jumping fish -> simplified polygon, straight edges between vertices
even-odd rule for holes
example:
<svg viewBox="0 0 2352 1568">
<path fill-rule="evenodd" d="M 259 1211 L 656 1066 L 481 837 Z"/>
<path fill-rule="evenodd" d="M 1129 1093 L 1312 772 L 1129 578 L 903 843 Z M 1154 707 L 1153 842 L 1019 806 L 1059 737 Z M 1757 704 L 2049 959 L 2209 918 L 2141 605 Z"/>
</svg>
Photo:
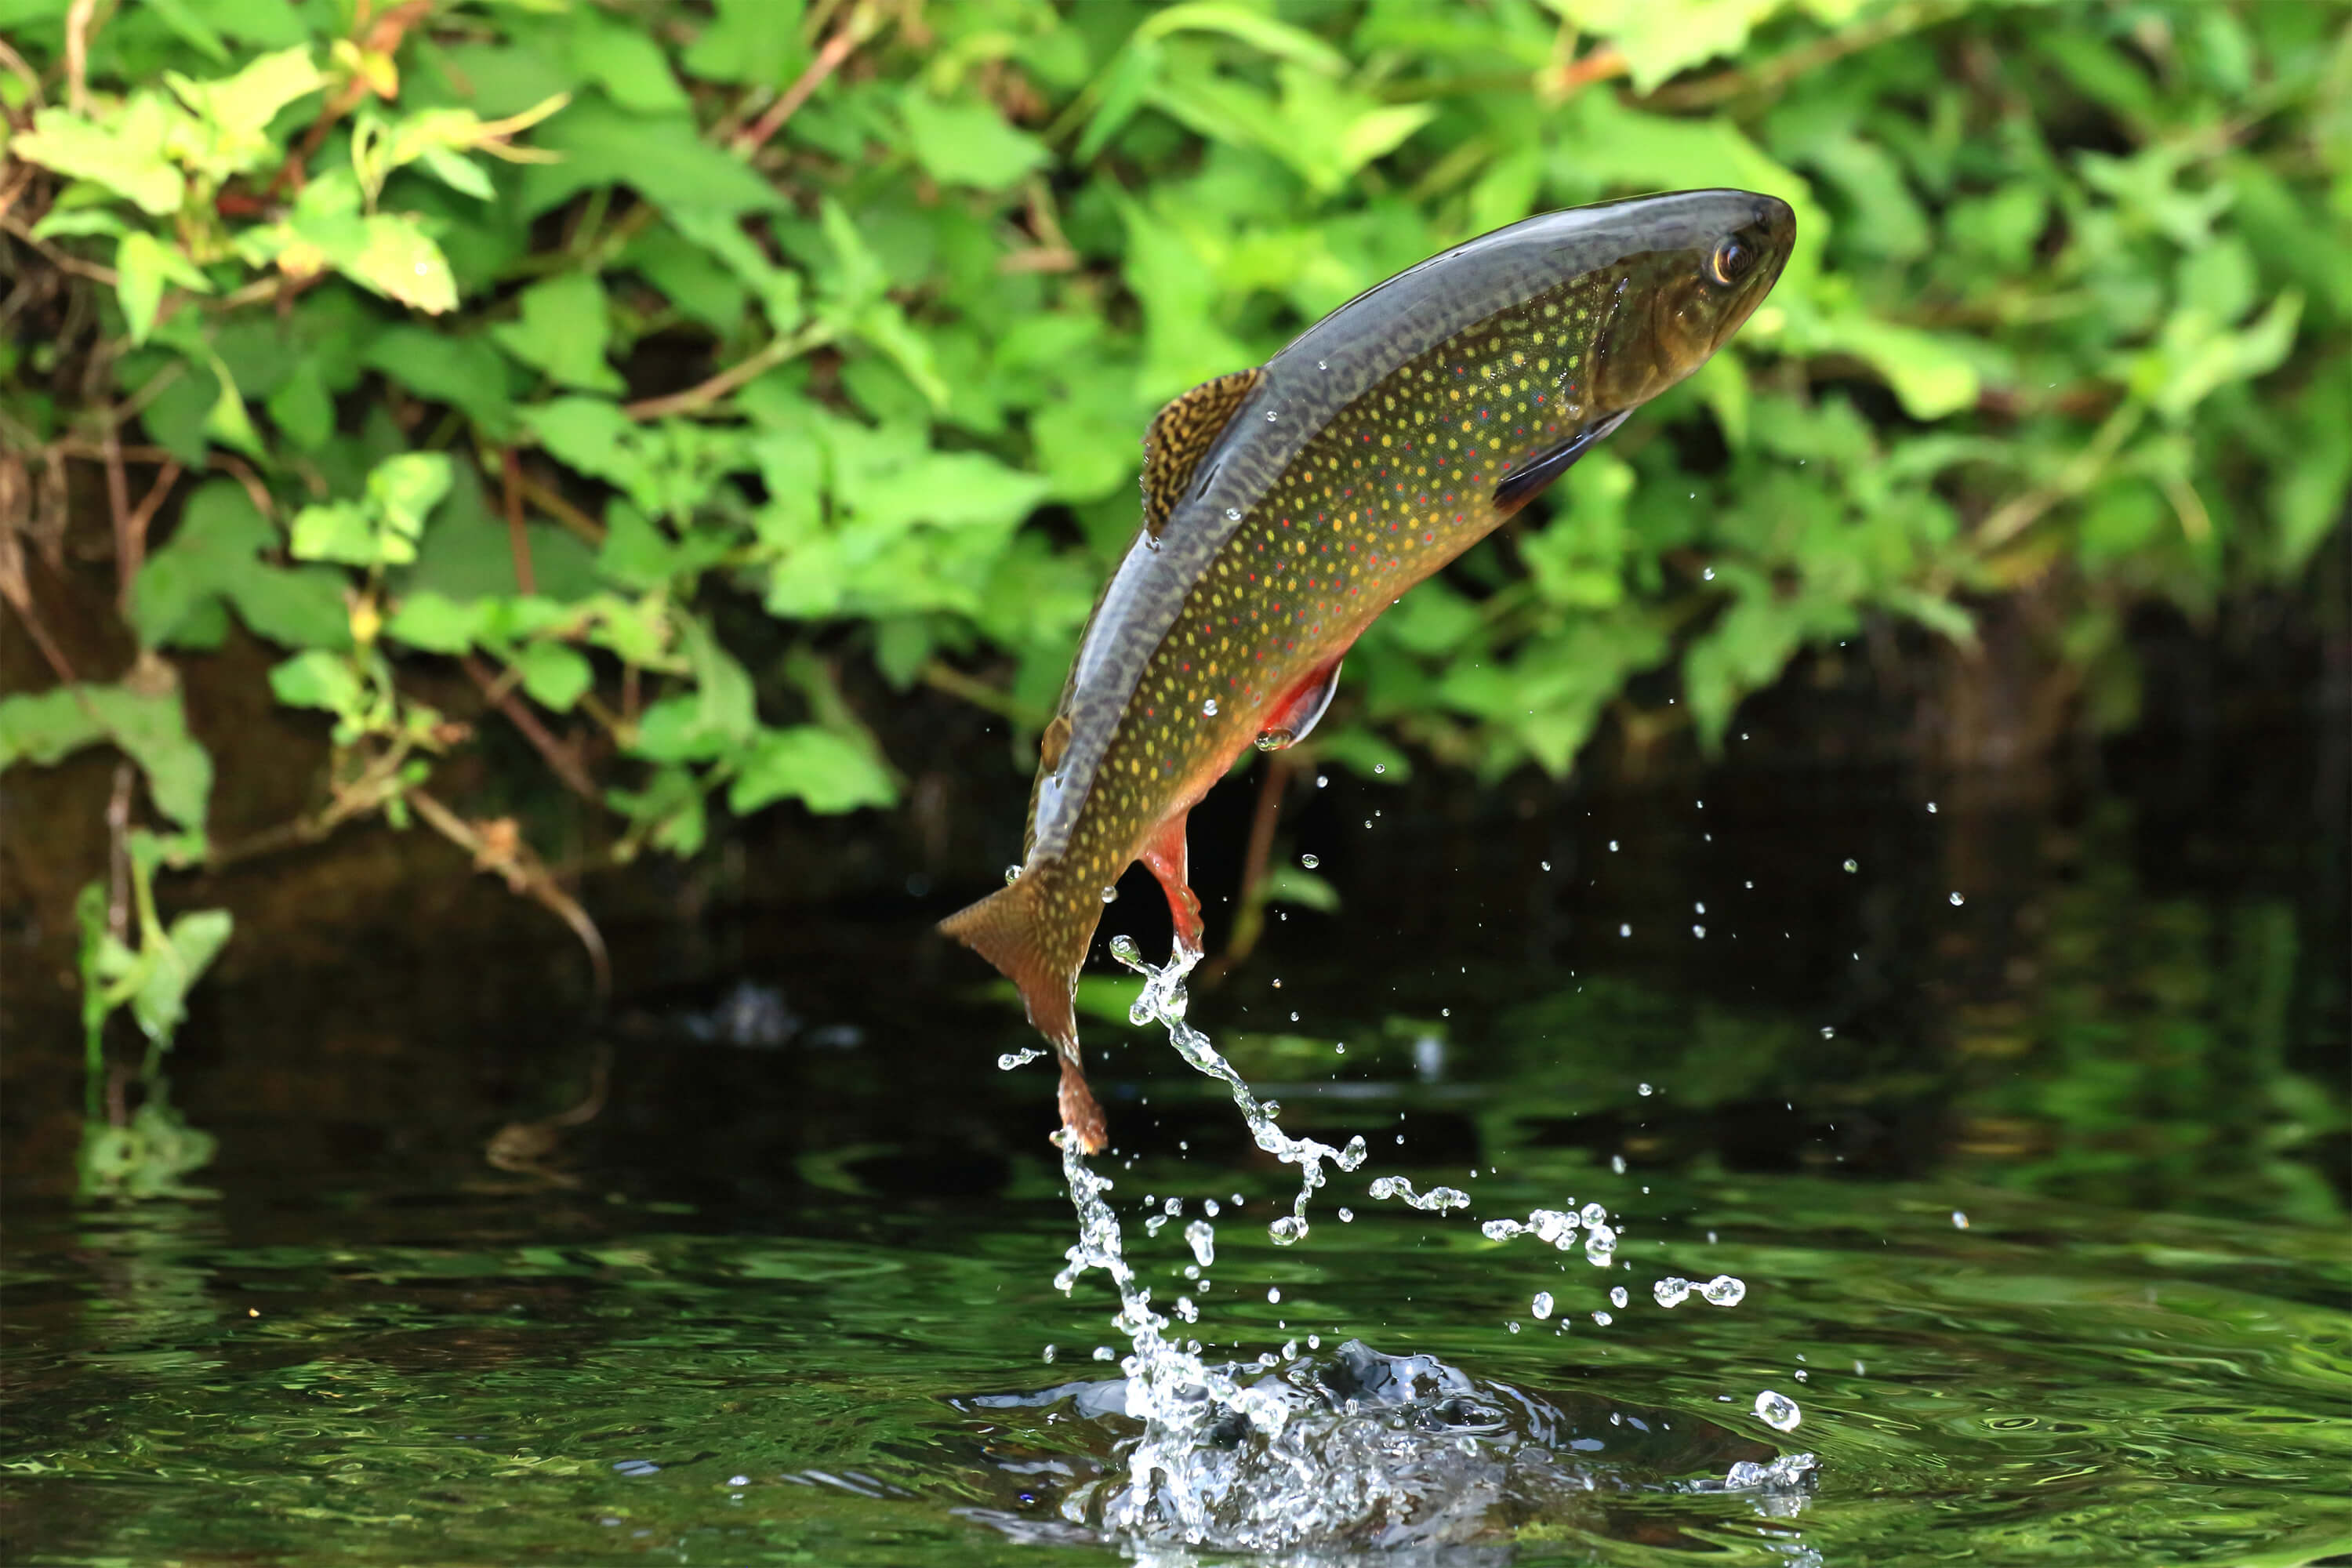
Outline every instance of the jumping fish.
<svg viewBox="0 0 2352 1568">
<path fill-rule="evenodd" d="M 1780 199 L 1731 189 L 1656 195 L 1538 216 L 1454 247 L 1357 296 L 1261 365 L 1223 375 L 1175 398 L 1153 419 L 1144 441 L 1141 527 L 1090 616 L 1056 711 L 1043 732 L 1023 862 L 1007 886 L 940 923 L 1017 984 L 1032 1023 L 1058 1051 L 1063 1127 L 1090 1153 L 1105 1147 L 1105 1122 L 1083 1076 L 1073 1005 L 1076 978 L 1117 879 L 1140 858 L 1167 895 L 1180 950 L 1199 954 L 1202 921 L 1187 878 L 1186 814 L 1248 745 L 1275 750 L 1305 738 L 1328 706 L 1347 649 L 1381 612 L 1516 512 L 1645 402 L 1696 371 L 1748 317 L 1779 278 L 1794 241 L 1793 213 Z"/>
</svg>

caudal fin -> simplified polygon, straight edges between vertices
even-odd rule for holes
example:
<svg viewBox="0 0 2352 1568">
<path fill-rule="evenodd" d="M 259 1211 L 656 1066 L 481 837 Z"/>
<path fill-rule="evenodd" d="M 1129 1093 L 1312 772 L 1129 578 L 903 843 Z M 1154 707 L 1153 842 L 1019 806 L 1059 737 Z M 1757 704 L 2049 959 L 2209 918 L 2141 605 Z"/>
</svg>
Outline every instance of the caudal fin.
<svg viewBox="0 0 2352 1568">
<path fill-rule="evenodd" d="M 1076 975 L 1092 933 L 1091 926 L 1056 920 L 1050 868 L 1034 866 L 1016 881 L 940 922 L 940 931 L 973 949 L 1016 984 L 1032 1024 L 1057 1048 L 1062 1059 L 1061 1107 L 1065 1124 L 1075 1131 L 1088 1152 L 1098 1152 L 1107 1140 L 1102 1117 L 1087 1087 L 1079 1061 L 1073 999 Z"/>
</svg>

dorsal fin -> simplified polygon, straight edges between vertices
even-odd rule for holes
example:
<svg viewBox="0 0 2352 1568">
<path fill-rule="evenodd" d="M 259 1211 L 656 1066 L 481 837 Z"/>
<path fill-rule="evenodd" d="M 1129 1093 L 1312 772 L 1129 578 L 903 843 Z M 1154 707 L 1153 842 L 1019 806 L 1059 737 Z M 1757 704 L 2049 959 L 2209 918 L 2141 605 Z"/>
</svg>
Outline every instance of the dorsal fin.
<svg viewBox="0 0 2352 1568">
<path fill-rule="evenodd" d="M 1157 540 L 1203 457 L 1258 382 L 1263 368 L 1253 367 L 1208 381 L 1169 402 L 1153 419 L 1144 438 L 1146 457 L 1140 479 L 1144 531 Z"/>
</svg>

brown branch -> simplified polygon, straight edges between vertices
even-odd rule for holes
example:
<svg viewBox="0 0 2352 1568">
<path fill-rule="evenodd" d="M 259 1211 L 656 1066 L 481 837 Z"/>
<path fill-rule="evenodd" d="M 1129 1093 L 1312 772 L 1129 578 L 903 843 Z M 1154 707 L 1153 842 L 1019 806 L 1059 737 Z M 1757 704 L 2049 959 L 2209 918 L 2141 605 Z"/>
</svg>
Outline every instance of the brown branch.
<svg viewBox="0 0 2352 1568">
<path fill-rule="evenodd" d="M 125 616 L 130 613 L 132 584 L 143 565 L 148 531 L 157 510 L 183 473 L 182 465 L 174 459 L 166 463 L 152 483 L 145 497 L 126 521 L 123 538 L 118 542 L 118 610 Z M 119 444 L 116 468 L 120 468 Z"/>
<path fill-rule="evenodd" d="M 824 44 L 804 70 L 761 117 L 734 139 L 730 150 L 746 158 L 764 145 L 848 57 L 852 51 L 873 30 L 868 15 L 862 5 Z"/>
<path fill-rule="evenodd" d="M 4 39 L 0 39 L 0 63 L 25 83 L 27 90 L 27 106 L 32 110 L 37 111 L 45 106 L 45 99 L 39 77 L 19 53 Z"/>
<path fill-rule="evenodd" d="M 68 657 L 46 626 L 33 600 L 25 567 L 20 535 L 15 527 L 0 526 L 0 596 L 16 611 L 62 687 L 72 691 L 86 715 L 100 728 L 110 733 L 111 730 L 84 691 Z"/>
<path fill-rule="evenodd" d="M 925 684 L 1019 724 L 1034 727 L 1044 724 L 1047 715 L 1016 700 L 1004 691 L 934 658 L 922 668 L 919 677 Z"/>
<path fill-rule="evenodd" d="M 512 892 L 533 899 L 566 922 L 588 951 L 600 996 L 611 994 L 611 973 L 607 950 L 597 927 L 580 904 L 554 882 L 520 837 L 510 818 L 469 824 L 426 791 L 412 787 L 404 796 L 429 826 L 471 855 L 477 869 L 499 875 Z"/>
<path fill-rule="evenodd" d="M 793 335 L 778 337 L 743 361 L 698 384 L 677 393 L 623 405 L 622 412 L 632 420 L 642 422 L 700 409 L 719 400 L 777 365 L 831 340 L 834 331 L 821 322 Z"/>
<path fill-rule="evenodd" d="M 538 752 L 568 789 L 592 804 L 602 805 L 602 796 L 574 749 L 556 738 L 508 683 L 500 680 L 475 656 L 467 654 L 461 660 L 462 667 L 485 695 Z"/>
<path fill-rule="evenodd" d="M 601 547 L 606 536 L 606 529 L 603 523 L 570 502 L 552 488 L 519 468 L 519 483 L 522 494 L 562 526 L 593 546 Z"/>
<path fill-rule="evenodd" d="M 118 275 L 112 268 L 83 259 L 32 234 L 29 227 L 10 213 L 0 211 L 0 229 L 31 247 L 61 270 L 112 288 L 119 286 Z"/>
<path fill-rule="evenodd" d="M 509 445 L 502 452 L 502 500 L 518 590 L 522 595 L 535 595 L 535 577 L 523 513 L 520 467 L 516 449 Z"/>
<path fill-rule="evenodd" d="M 87 79 L 87 58 L 89 37 L 97 7 L 97 0 L 72 0 L 66 17 L 65 57 L 67 81 L 67 106 L 75 114 L 86 114 L 88 108 Z"/>
<path fill-rule="evenodd" d="M 1247 958 L 1262 934 L 1265 916 L 1265 882 L 1274 836 L 1286 786 L 1299 767 L 1295 752 L 1286 750 L 1270 756 L 1262 781 L 1245 854 L 1234 922 L 1223 952 L 1203 971 L 1203 980 L 1213 983 Z"/>
</svg>

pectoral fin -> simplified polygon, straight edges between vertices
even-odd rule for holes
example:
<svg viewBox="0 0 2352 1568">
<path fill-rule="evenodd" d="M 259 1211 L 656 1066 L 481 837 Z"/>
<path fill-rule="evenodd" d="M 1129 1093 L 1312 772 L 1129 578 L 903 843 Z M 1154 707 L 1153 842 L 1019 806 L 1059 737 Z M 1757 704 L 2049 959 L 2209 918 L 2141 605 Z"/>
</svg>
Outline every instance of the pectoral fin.
<svg viewBox="0 0 2352 1568">
<path fill-rule="evenodd" d="M 1164 821 L 1153 833 L 1139 858 L 1160 883 L 1170 904 L 1177 945 L 1196 956 L 1203 951 L 1202 928 L 1199 900 L 1189 887 L 1187 830 L 1189 810 Z"/>
<path fill-rule="evenodd" d="M 1257 742 L 1261 750 L 1281 750 L 1308 736 L 1328 709 L 1334 696 L 1344 655 L 1318 668 L 1277 703 L 1263 722 Z"/>
<path fill-rule="evenodd" d="M 1589 425 L 1568 441 L 1538 455 L 1497 484 L 1494 495 L 1496 507 L 1506 515 L 1515 512 L 1555 480 L 1585 454 L 1619 427 L 1632 411 L 1627 410 Z"/>
</svg>

